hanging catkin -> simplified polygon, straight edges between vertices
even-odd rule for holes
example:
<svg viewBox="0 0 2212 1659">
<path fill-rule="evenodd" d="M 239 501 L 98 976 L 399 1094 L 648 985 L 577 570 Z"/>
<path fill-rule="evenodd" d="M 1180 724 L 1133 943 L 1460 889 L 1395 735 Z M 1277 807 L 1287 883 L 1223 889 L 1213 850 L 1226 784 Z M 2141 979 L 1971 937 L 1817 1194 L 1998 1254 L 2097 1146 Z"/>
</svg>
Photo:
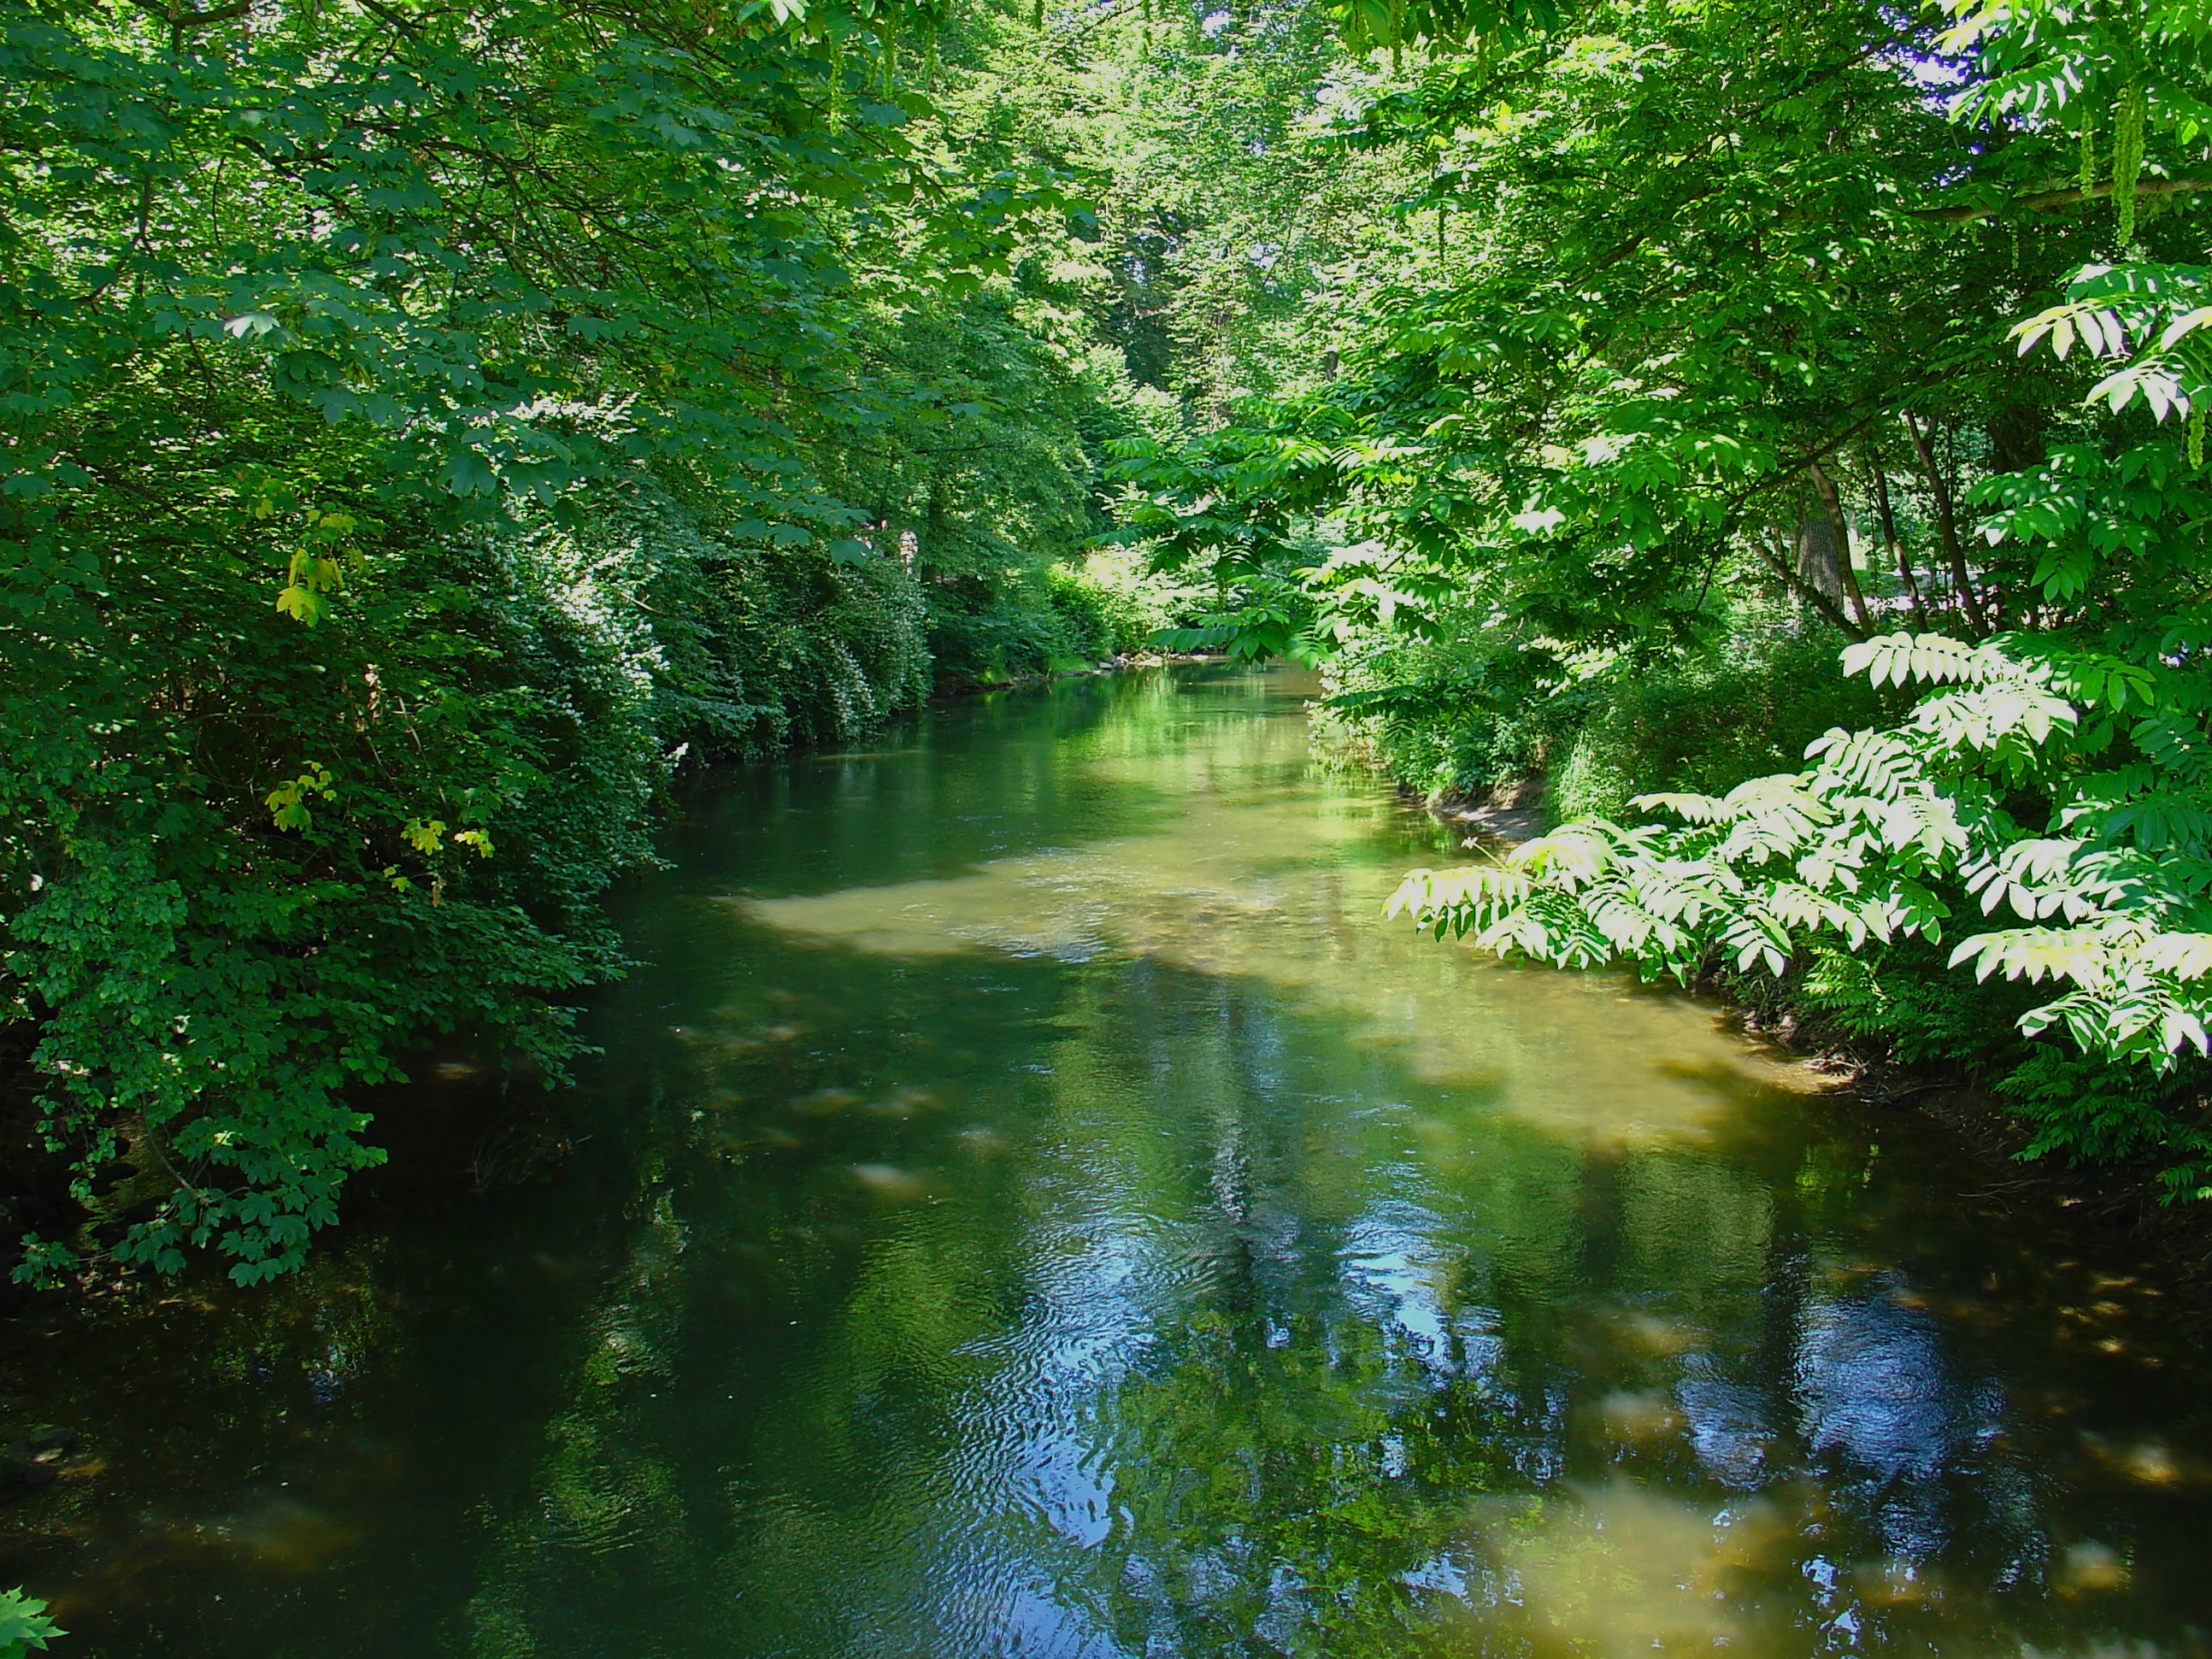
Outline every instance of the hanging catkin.
<svg viewBox="0 0 2212 1659">
<path fill-rule="evenodd" d="M 2201 469 L 2204 463 L 2204 439 L 2206 419 L 2202 403 L 2193 403 L 2188 416 L 2186 438 L 2188 463 L 2192 469 Z"/>
<path fill-rule="evenodd" d="M 2146 98 L 2140 85 L 2125 88 L 2116 100 L 2113 150 L 2112 189 L 2118 213 L 2117 248 L 2122 254 L 2133 241 L 2136 224 L 2136 188 L 2143 162 Z"/>
<path fill-rule="evenodd" d="M 2093 111 L 2085 105 L 2080 129 L 2077 174 L 2078 187 L 2085 199 L 2095 189 L 2097 174 Z"/>
</svg>

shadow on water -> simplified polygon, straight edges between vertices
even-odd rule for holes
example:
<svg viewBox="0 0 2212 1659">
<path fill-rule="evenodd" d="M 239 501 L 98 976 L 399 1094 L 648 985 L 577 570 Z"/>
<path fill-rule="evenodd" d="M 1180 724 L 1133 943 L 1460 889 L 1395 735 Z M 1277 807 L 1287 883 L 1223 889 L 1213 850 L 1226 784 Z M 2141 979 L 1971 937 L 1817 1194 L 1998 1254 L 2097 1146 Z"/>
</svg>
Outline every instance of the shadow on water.
<svg viewBox="0 0 2212 1659">
<path fill-rule="evenodd" d="M 1281 708 L 1286 695 L 1266 680 L 1188 669 L 1176 675 L 1135 674 L 1057 681 L 1043 688 L 990 695 L 931 710 L 862 750 L 811 753 L 785 763 L 711 775 L 692 787 L 668 849 L 684 884 L 725 876 L 741 885 L 770 878 L 787 891 L 822 892 L 898 880 L 953 876 L 991 860 L 1098 835 L 1131 833 L 1167 823 L 1178 809 L 1172 794 L 1147 780 L 1076 764 L 1110 750 L 1188 748 L 1194 732 Z"/>
<path fill-rule="evenodd" d="M 8 1570 L 59 1592 L 76 1651 L 101 1654 L 980 1655 L 2193 1654 L 2212 1618 L 2198 1541 L 2212 1512 L 2212 1433 L 2155 1276 L 2104 1245 L 1977 1201 L 1938 1136 L 1821 1092 L 1803 1069 L 1729 1039 L 1707 1009 L 1603 979 L 1497 969 L 1379 919 L 1394 873 L 1437 855 L 1435 830 L 1371 786 L 1318 776 L 1306 758 L 1295 683 L 1201 673 L 979 709 L 877 754 L 753 769 L 697 804 L 670 869 L 639 885 L 626 922 L 647 964 L 597 1015 L 608 1059 L 533 1132 L 573 1151 L 487 1193 L 451 1151 L 447 1202 L 371 1206 L 301 1282 L 253 1300 L 197 1289 L 8 1362 L 5 1411 L 82 1430 L 63 1477 L 0 1510 Z"/>
</svg>

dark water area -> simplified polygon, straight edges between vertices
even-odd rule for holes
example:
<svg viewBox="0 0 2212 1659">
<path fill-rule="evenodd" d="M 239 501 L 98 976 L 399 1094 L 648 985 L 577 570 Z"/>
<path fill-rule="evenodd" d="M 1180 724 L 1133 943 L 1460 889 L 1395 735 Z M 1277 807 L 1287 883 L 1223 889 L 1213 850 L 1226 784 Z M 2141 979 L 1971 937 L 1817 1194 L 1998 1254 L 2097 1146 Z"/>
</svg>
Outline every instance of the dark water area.
<svg viewBox="0 0 2212 1659">
<path fill-rule="evenodd" d="M 619 913 L 642 966 L 591 1015 L 606 1056 L 552 1096 L 450 1065 L 378 1103 L 395 1156 L 303 1276 L 256 1294 L 198 1282 L 155 1288 L 90 1322 L 34 1313 L 0 1352 L 0 1438 L 57 1423 L 79 1437 L 53 1485 L 0 1499 L 0 1580 L 54 1598 L 68 1656 L 984 1659 L 989 1656 L 1879 1654 L 2152 1656 L 2212 1653 L 2212 1439 L 2196 1325 L 2139 1250 L 2046 1207 L 2014 1208 L 1922 1121 L 1829 1095 L 1804 1065 L 1731 1037 L 1714 1008 L 1611 978 L 1499 967 L 1381 916 L 1401 870 L 1466 854 L 1382 787 L 1314 764 L 1295 677 L 1198 669 L 1089 682 L 942 710 L 864 752 L 807 756 L 715 779 Z"/>
</svg>

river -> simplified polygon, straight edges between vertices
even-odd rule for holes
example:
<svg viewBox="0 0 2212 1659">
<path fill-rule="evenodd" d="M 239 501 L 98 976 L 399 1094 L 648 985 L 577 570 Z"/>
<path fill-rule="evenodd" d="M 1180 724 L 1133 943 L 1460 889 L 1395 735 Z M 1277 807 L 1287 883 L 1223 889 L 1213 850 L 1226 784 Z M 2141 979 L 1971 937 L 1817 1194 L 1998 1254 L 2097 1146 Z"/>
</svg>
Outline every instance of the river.
<svg viewBox="0 0 2212 1659">
<path fill-rule="evenodd" d="M 2196 1326 L 2154 1264 L 2044 1202 L 2009 1201 L 1923 1121 L 1835 1096 L 1803 1063 L 1732 1037 L 1714 1008 L 1615 978 L 1500 966 L 1382 918 L 1401 869 L 1463 856 L 1452 835 L 1373 782 L 1313 762 L 1296 676 L 1194 668 L 1082 682 L 937 710 L 870 748 L 731 771 L 696 789 L 662 870 L 631 884 L 617 910 L 641 966 L 587 1016 L 604 1056 L 554 1094 L 448 1062 L 375 1103 L 393 1157 L 298 1278 L 255 1294 L 191 1279 L 84 1320 L 41 1314 L 0 1358 L 0 1438 L 51 1422 L 78 1436 L 55 1484 L 0 1505 L 0 1579 L 54 1598 L 71 1657 L 624 1659 L 1731 1654 L 2183 1655 L 2212 1641 L 2212 1443 Z"/>
</svg>

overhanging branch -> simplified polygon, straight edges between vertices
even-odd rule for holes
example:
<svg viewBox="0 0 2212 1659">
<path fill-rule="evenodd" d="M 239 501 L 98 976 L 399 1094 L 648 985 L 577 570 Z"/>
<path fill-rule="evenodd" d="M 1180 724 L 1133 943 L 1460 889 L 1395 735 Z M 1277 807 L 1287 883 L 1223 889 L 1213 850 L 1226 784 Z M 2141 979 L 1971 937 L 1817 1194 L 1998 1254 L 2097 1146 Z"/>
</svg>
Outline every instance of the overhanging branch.
<svg viewBox="0 0 2212 1659">
<path fill-rule="evenodd" d="M 2045 212 L 2091 200 L 2110 197 L 2114 188 L 2108 181 L 2085 190 L 2078 187 L 2054 188 L 2014 198 L 2001 205 L 1915 210 L 1912 217 L 1937 223 L 1968 223 L 1994 217 L 2004 205 L 2034 212 Z M 2212 179 L 2142 179 L 2135 184 L 2135 194 L 2140 197 L 2182 195 L 2212 188 Z"/>
</svg>

